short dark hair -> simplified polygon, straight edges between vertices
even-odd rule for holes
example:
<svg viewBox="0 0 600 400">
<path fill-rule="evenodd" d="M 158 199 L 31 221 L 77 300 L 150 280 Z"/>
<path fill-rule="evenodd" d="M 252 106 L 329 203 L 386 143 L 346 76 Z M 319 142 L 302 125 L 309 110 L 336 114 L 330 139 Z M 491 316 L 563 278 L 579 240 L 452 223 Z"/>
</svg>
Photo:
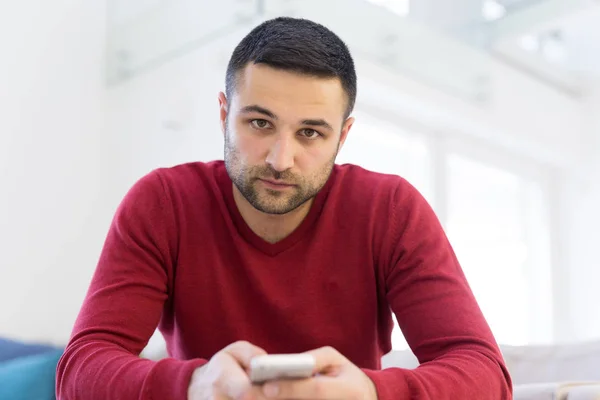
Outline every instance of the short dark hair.
<svg viewBox="0 0 600 400">
<path fill-rule="evenodd" d="M 234 50 L 228 64 L 226 75 L 226 91 L 228 98 L 234 92 L 239 72 L 251 62 L 255 64 L 265 64 L 274 68 L 291 71 L 311 76 L 326 78 L 338 77 L 348 98 L 346 117 L 350 115 L 354 107 L 357 89 L 357 79 L 353 60 L 346 44 L 334 33 L 324 26 L 306 19 L 286 17 L 278 17 L 264 22 L 257 26 L 248 34 L 244 37 Z"/>
</svg>

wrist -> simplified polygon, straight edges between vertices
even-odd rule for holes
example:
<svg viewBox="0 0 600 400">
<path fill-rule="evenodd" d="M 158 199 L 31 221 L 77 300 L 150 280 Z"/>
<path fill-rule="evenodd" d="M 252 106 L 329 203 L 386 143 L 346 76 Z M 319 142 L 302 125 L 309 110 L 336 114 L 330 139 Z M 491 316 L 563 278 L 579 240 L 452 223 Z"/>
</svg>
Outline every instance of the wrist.
<svg viewBox="0 0 600 400">
<path fill-rule="evenodd" d="M 193 372 L 189 383 L 187 395 L 188 400 L 195 399 L 193 398 L 198 398 L 199 391 L 201 390 L 201 386 L 200 381 L 205 369 L 206 365 L 202 365 L 204 366 L 197 367 Z"/>
<path fill-rule="evenodd" d="M 365 379 L 367 388 L 365 396 L 365 400 L 378 400 L 378 396 L 377 389 L 374 382 L 373 381 L 368 375 L 364 374 Z"/>
</svg>

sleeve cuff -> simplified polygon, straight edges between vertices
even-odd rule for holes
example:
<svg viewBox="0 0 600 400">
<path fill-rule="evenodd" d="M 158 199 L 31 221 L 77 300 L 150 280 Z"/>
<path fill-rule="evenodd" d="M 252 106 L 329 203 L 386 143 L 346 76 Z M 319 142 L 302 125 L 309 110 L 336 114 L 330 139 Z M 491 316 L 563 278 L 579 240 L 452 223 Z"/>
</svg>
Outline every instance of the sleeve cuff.
<svg viewBox="0 0 600 400">
<path fill-rule="evenodd" d="M 182 400 L 187 400 L 188 389 L 193 372 L 198 368 L 206 364 L 208 360 L 196 359 L 185 361 L 178 360 L 171 358 L 166 358 L 157 362 L 148 378 L 147 392 L 145 394 L 145 398 L 159 400 L 163 399 Z"/>
<path fill-rule="evenodd" d="M 362 370 L 371 380 L 374 383 L 377 393 L 378 400 L 395 400 L 404 398 L 408 399 L 410 394 L 408 385 L 403 373 L 403 370 L 399 368 L 390 368 L 382 370 L 362 369 Z"/>
</svg>

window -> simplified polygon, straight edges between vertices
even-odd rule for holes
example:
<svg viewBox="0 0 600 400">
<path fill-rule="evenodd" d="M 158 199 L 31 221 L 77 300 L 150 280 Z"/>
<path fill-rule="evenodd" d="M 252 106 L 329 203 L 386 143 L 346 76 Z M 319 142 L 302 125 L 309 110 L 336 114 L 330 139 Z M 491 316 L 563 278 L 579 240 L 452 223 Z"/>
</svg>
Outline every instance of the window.
<svg viewBox="0 0 600 400">
<path fill-rule="evenodd" d="M 461 152 L 449 152 L 441 141 L 432 141 L 427 135 L 403 130 L 397 125 L 379 120 L 368 115 L 360 115 L 338 157 L 338 164 L 347 162 L 357 164 L 373 171 L 400 175 L 413 184 L 436 209 L 469 283 L 498 342 L 511 345 L 551 342 L 553 333 L 552 280 L 551 272 L 548 199 L 542 179 L 512 163 L 495 165 L 492 157 L 475 159 L 468 158 L 468 147 L 460 146 Z M 407 349 L 408 345 L 397 325 L 391 336 L 393 349 Z"/>
<path fill-rule="evenodd" d="M 447 160 L 448 215 L 446 230 L 461 265 L 479 303 L 498 341 L 504 344 L 519 345 L 547 341 L 551 338 L 551 296 L 550 271 L 548 259 L 549 250 L 545 225 L 546 217 L 542 187 L 538 182 L 495 167 L 471 160 L 456 154 L 450 154 Z"/>
</svg>

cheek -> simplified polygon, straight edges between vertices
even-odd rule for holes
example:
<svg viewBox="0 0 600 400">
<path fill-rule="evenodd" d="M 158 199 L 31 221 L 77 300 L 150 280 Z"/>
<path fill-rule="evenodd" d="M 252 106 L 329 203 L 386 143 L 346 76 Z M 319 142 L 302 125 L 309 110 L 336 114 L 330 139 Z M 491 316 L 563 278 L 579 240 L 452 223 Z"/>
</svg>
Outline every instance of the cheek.
<svg viewBox="0 0 600 400">
<path fill-rule="evenodd" d="M 335 155 L 335 147 L 328 144 L 308 146 L 302 152 L 302 154 L 297 161 L 301 169 L 310 170 L 314 172 L 319 171 L 325 166 L 329 164 Z"/>
<path fill-rule="evenodd" d="M 250 164 L 257 164 L 266 159 L 266 150 L 267 146 L 265 142 L 257 139 L 257 137 L 247 133 L 238 131 L 235 140 L 235 145 L 240 157 Z"/>
<path fill-rule="evenodd" d="M 236 121 L 237 122 L 230 127 L 230 141 L 235 144 L 236 148 L 241 151 L 245 151 L 249 146 L 249 135 L 247 131 L 247 127 L 243 125 Z"/>
</svg>

